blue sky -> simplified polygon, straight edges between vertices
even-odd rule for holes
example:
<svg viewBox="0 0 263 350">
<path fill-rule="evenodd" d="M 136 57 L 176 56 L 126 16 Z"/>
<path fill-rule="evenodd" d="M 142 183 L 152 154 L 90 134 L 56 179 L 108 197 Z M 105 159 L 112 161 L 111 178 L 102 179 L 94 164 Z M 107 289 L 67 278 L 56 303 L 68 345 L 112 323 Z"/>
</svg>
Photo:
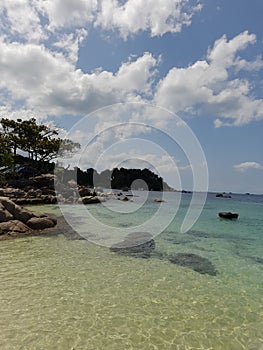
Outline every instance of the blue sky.
<svg viewBox="0 0 263 350">
<path fill-rule="evenodd" d="M 223 191 L 263 193 L 263 137 L 263 57 L 263 29 L 262 24 L 263 4 L 262 0 L 199 0 L 125 0 L 77 0 L 73 1 L 51 0 L 2 0 L 0 7 L 0 117 L 21 118 L 36 117 L 39 121 L 53 123 L 61 128 L 62 135 L 72 128 L 69 136 L 83 144 L 80 164 L 76 156 L 71 162 L 85 168 L 92 165 L 101 169 L 116 166 L 124 161 L 131 166 L 150 164 L 174 187 L 178 187 L 178 170 L 183 188 L 192 189 L 193 169 L 182 147 L 169 141 L 168 132 L 175 132 L 175 114 L 190 127 L 198 139 L 206 157 L 209 176 L 209 191 Z M 138 103 L 161 107 L 172 113 L 153 107 L 141 110 Z M 147 131 L 128 123 L 143 123 L 149 126 Z M 99 109 L 121 102 L 118 108 Z M 115 125 L 122 122 L 127 124 L 123 130 Z M 89 139 L 97 135 L 90 146 L 85 146 Z M 87 118 L 83 123 L 75 124 L 83 117 Z M 131 110 L 129 103 L 137 102 Z"/>
</svg>

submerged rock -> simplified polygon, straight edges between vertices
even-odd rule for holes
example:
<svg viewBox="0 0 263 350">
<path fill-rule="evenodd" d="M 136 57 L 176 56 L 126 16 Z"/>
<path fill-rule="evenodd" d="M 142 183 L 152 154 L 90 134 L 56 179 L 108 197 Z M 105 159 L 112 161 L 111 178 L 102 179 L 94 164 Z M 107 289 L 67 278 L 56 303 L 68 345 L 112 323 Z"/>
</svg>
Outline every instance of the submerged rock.
<svg viewBox="0 0 263 350">
<path fill-rule="evenodd" d="M 150 257 L 151 253 L 155 248 L 155 242 L 153 239 L 152 235 L 146 232 L 134 232 L 127 235 L 124 240 L 111 246 L 110 250 L 121 255 L 124 255 L 136 257 L 148 259 Z"/>
<path fill-rule="evenodd" d="M 255 258 L 255 262 L 260 263 L 258 264 L 263 264 L 263 258 L 257 257 Z"/>
<path fill-rule="evenodd" d="M 201 274 L 208 274 L 212 276 L 215 276 L 217 272 L 213 264 L 207 259 L 198 255 L 190 253 L 179 253 L 175 255 L 170 257 L 169 259 L 171 263 L 190 268 L 197 272 Z"/>
</svg>

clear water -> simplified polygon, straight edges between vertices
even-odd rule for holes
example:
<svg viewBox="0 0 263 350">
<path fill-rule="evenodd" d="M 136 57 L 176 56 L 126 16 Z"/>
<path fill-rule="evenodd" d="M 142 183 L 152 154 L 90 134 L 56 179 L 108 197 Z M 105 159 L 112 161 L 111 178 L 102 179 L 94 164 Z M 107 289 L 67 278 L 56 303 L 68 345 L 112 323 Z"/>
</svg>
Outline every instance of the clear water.
<svg viewBox="0 0 263 350">
<path fill-rule="evenodd" d="M 234 195 L 231 199 L 216 198 L 211 194 L 208 198 L 202 215 L 189 233 L 179 234 L 179 227 L 189 203 L 190 195 L 183 195 L 181 206 L 176 218 L 161 235 L 155 237 L 156 249 L 150 260 L 116 255 L 107 248 L 82 240 L 71 240 L 61 234 L 56 236 L 41 236 L 5 241 L 0 243 L 0 349 L 51 350 L 136 349 L 263 349 L 263 197 Z M 134 215 L 122 214 L 115 215 L 101 205 L 89 205 L 89 210 L 96 216 L 113 226 L 123 227 L 127 224 L 139 222 L 156 211 L 158 204 L 153 202 L 153 198 L 162 196 L 156 193 L 151 195 L 144 207 Z M 201 274 L 190 269 L 170 263 L 167 257 L 178 252 L 193 253 L 206 258 L 213 263 L 217 271 L 217 276 Z M 241 215 L 237 221 L 220 220 L 217 216 L 218 211 L 237 211 Z M 170 211 L 176 200 L 176 194 L 171 193 L 166 204 Z M 59 213 L 58 209 L 52 205 L 37 209 Z M 115 202 L 112 206 L 131 205 L 135 204 Z M 77 210 L 71 207 L 72 216 L 77 219 Z M 96 228 L 86 227 L 90 232 Z"/>
</svg>

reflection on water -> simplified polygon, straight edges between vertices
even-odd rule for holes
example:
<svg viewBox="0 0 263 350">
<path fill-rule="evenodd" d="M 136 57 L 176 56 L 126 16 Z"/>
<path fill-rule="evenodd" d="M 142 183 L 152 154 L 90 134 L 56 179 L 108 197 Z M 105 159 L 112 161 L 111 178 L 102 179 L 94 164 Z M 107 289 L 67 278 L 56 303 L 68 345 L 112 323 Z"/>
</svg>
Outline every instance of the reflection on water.
<svg viewBox="0 0 263 350">
<path fill-rule="evenodd" d="M 26 349 L 46 350 L 127 349 L 263 349 L 263 308 L 262 304 L 263 286 L 262 204 L 228 201 L 229 210 L 237 209 L 241 218 L 235 223 L 220 221 L 216 216 L 223 203 L 210 199 L 202 216 L 193 229 L 186 234 L 179 234 L 180 215 L 162 234 L 155 238 L 155 250 L 149 260 L 114 254 L 107 248 L 98 246 L 83 240 L 71 240 L 61 234 L 47 237 L 43 236 L 1 242 L 0 249 L 0 328 L 0 349 L 7 350 Z M 197 255 L 209 260 L 216 267 L 217 275 L 201 274 L 186 266 L 179 266 L 170 262 L 169 257 L 180 253 Z M 54 207 L 44 207 L 45 212 L 49 209 L 54 213 Z M 89 209 L 97 211 L 98 205 Z"/>
</svg>

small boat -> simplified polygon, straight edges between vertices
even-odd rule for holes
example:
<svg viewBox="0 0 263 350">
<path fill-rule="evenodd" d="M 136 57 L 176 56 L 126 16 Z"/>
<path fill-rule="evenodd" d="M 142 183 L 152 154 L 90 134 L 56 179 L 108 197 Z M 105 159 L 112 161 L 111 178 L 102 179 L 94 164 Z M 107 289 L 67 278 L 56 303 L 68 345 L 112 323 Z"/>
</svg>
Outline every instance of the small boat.
<svg viewBox="0 0 263 350">
<path fill-rule="evenodd" d="M 221 212 L 218 214 L 220 218 L 229 219 L 237 219 L 239 215 L 238 213 L 226 212 Z"/>
</svg>

